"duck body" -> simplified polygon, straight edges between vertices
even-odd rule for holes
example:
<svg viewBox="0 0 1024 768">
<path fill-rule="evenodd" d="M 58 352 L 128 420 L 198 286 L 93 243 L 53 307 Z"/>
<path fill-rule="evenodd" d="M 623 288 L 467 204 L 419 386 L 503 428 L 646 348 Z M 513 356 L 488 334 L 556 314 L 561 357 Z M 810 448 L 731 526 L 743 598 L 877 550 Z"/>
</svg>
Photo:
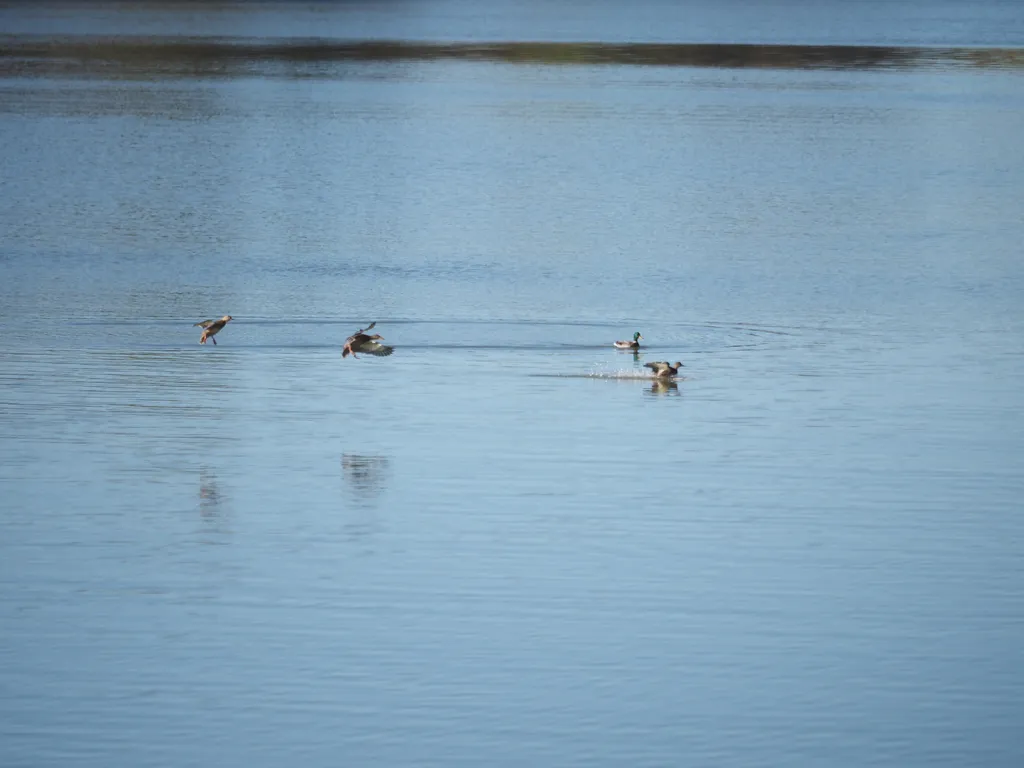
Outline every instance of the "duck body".
<svg viewBox="0 0 1024 768">
<path fill-rule="evenodd" d="M 217 333 L 224 328 L 227 323 L 233 319 L 229 314 L 218 320 L 205 320 L 194 324 L 193 327 L 200 327 L 204 328 L 199 343 L 206 344 L 207 340 L 211 340 L 215 346 L 217 343 L 214 337 Z"/>
<path fill-rule="evenodd" d="M 666 378 L 675 376 L 679 373 L 679 368 L 684 367 L 681 362 L 676 362 L 674 365 L 667 362 L 650 362 L 643 364 L 652 370 L 655 377 Z"/>
<path fill-rule="evenodd" d="M 378 356 L 389 356 L 395 351 L 393 347 L 378 343 L 384 338 L 380 334 L 369 335 L 365 332 L 372 329 L 375 325 L 375 321 L 364 329 L 360 329 L 346 340 L 342 353 L 343 358 L 352 353 L 353 359 L 358 359 L 356 355 L 357 352 Z"/>
<path fill-rule="evenodd" d="M 613 346 L 618 349 L 629 350 L 635 350 L 639 349 L 639 340 L 643 338 L 640 332 L 635 332 L 632 341 L 621 340 L 613 342 Z"/>
</svg>

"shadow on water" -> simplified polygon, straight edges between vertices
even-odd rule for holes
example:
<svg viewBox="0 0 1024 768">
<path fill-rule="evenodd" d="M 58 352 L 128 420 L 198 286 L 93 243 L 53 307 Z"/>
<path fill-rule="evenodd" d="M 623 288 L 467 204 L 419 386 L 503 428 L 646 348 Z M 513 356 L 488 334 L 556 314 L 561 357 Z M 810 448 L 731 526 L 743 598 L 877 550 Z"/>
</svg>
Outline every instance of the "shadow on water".
<svg viewBox="0 0 1024 768">
<path fill-rule="evenodd" d="M 870 46 L 862 45 L 710 44 L 516 42 L 422 42 L 395 40 L 359 40 L 189 37 L 135 37 L 0 35 L 0 77 L 87 77 L 118 78 L 255 76 L 293 78 L 335 78 L 343 74 L 345 63 L 431 61 L 446 60 L 541 65 L 617 65 L 747 69 L 861 69 L 971 68 L 1024 69 L 1024 51 L 1010 48 Z"/>
</svg>

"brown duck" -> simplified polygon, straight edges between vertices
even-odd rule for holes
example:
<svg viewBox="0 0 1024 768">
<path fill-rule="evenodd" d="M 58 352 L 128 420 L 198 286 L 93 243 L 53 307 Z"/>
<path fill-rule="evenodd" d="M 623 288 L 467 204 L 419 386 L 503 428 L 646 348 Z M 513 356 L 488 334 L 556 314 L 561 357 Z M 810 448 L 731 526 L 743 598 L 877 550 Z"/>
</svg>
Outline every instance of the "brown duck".
<svg viewBox="0 0 1024 768">
<path fill-rule="evenodd" d="M 214 336 L 222 330 L 227 323 L 233 319 L 229 314 L 218 320 L 205 320 L 194 324 L 193 327 L 200 327 L 204 328 L 199 343 L 204 345 L 208 339 L 216 345 L 217 343 Z"/>
<path fill-rule="evenodd" d="M 368 335 L 364 332 L 375 328 L 375 321 L 364 329 L 360 329 L 346 340 L 342 354 L 343 358 L 350 354 L 357 360 L 356 352 L 380 356 L 390 356 L 394 351 L 393 347 L 378 343 L 384 338 L 380 334 Z"/>
<path fill-rule="evenodd" d="M 679 368 L 684 367 L 681 362 L 676 362 L 674 365 L 667 362 L 648 362 L 643 365 L 653 370 L 655 377 L 672 377 L 678 374 Z"/>
</svg>

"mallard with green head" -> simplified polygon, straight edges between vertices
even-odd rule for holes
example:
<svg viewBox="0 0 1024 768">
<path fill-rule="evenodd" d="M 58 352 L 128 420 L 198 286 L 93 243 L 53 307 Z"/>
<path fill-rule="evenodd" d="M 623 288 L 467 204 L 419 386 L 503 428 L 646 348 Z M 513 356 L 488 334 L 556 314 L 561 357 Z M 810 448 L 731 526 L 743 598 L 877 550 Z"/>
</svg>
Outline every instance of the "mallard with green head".
<svg viewBox="0 0 1024 768">
<path fill-rule="evenodd" d="M 380 356 L 389 356 L 395 351 L 393 347 L 378 343 L 384 338 L 380 334 L 368 335 L 364 332 L 370 330 L 376 325 L 375 321 L 364 329 L 360 329 L 346 340 L 342 354 L 343 358 L 350 354 L 357 360 L 356 352 Z"/>
<path fill-rule="evenodd" d="M 684 367 L 681 362 L 676 362 L 674 365 L 667 362 L 650 362 L 643 364 L 652 370 L 655 377 L 670 377 L 675 376 L 679 373 L 679 368 Z"/>
<path fill-rule="evenodd" d="M 635 350 L 639 348 L 639 340 L 643 338 L 639 331 L 634 333 L 633 341 L 628 341 L 622 340 L 614 342 L 614 347 L 618 349 L 629 350 Z"/>
</svg>

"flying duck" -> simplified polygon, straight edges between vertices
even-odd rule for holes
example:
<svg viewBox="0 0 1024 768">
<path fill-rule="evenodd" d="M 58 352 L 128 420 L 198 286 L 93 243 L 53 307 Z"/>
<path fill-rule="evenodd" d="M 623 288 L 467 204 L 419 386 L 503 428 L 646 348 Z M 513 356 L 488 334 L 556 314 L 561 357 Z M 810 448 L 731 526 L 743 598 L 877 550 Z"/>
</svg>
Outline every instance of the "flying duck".
<svg viewBox="0 0 1024 768">
<path fill-rule="evenodd" d="M 222 330 L 227 323 L 233 319 L 229 314 L 218 320 L 205 320 L 194 324 L 193 327 L 200 327 L 204 328 L 199 343 L 204 345 L 208 339 L 215 345 L 217 344 L 214 336 Z"/>
<path fill-rule="evenodd" d="M 395 351 L 393 347 L 381 344 L 377 341 L 384 339 L 380 334 L 368 335 L 364 332 L 371 330 L 376 325 L 375 321 L 364 329 L 360 329 L 346 340 L 342 354 L 343 358 L 350 354 L 357 360 L 356 352 L 380 356 L 389 356 Z"/>
</svg>

